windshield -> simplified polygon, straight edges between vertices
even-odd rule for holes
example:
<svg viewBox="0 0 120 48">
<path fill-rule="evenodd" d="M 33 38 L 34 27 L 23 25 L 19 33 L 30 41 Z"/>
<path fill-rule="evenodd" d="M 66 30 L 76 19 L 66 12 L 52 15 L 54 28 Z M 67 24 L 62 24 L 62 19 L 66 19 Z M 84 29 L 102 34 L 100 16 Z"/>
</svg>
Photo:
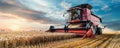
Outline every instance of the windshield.
<svg viewBox="0 0 120 48">
<path fill-rule="evenodd" d="M 77 19 L 81 20 L 81 10 L 75 9 L 71 10 L 70 10 L 64 14 L 65 17 L 67 21 L 72 20 L 77 20 Z"/>
</svg>

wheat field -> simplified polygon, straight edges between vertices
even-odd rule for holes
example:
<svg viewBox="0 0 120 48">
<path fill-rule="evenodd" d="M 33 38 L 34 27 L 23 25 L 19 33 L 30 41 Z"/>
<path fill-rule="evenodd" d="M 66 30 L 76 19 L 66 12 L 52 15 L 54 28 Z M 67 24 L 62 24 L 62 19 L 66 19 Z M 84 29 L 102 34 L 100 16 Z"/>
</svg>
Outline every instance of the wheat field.
<svg viewBox="0 0 120 48">
<path fill-rule="evenodd" d="M 42 32 L 0 32 L 0 48 L 120 48 L 120 33 L 116 32 L 112 33 L 111 32 L 102 34 L 103 35 L 96 35 L 96 37 L 94 38 L 88 38 L 82 39 L 81 37 L 77 37 L 74 33 L 58 33 Z"/>
</svg>

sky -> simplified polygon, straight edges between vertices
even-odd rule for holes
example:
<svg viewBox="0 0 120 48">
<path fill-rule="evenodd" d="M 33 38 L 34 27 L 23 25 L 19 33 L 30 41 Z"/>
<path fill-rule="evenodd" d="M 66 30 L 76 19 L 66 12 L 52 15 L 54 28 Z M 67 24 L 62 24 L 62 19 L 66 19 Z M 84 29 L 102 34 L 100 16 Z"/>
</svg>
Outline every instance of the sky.
<svg viewBox="0 0 120 48">
<path fill-rule="evenodd" d="M 71 7 L 82 4 L 87 3 L 92 5 L 93 7 L 92 12 L 93 10 L 93 13 L 102 18 L 103 22 L 103 24 L 107 26 L 112 29 L 116 30 L 120 30 L 120 4 L 120 0 L 0 0 L 0 29 L 5 29 L 17 31 L 18 30 L 32 30 L 39 29 L 43 30 L 48 29 L 48 26 L 52 25 L 56 25 L 65 24 L 65 20 L 66 18 L 62 16 L 65 11 Z"/>
</svg>

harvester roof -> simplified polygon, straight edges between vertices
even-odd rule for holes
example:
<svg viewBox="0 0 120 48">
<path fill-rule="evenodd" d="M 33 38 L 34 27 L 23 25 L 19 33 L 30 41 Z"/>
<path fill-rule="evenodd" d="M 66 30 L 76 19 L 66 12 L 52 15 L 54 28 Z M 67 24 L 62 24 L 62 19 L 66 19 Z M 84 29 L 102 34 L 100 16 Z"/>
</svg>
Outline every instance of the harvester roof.
<svg viewBox="0 0 120 48">
<path fill-rule="evenodd" d="M 77 7 L 84 8 L 92 9 L 93 7 L 89 4 L 82 4 L 72 7 L 73 8 Z"/>
</svg>

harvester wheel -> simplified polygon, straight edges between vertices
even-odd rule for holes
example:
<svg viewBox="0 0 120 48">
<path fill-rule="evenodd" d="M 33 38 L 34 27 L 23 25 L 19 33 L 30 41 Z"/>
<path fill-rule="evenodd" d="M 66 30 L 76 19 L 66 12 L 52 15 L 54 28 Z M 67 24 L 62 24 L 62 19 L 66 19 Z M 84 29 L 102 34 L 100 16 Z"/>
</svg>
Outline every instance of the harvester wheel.
<svg viewBox="0 0 120 48">
<path fill-rule="evenodd" d="M 54 26 L 50 26 L 49 30 L 51 31 L 49 32 L 54 32 Z"/>
<path fill-rule="evenodd" d="M 68 26 L 65 25 L 64 29 L 66 33 L 67 31 L 68 33 Z"/>
<path fill-rule="evenodd" d="M 99 27 L 98 26 L 96 33 L 99 35 L 103 34 L 102 33 L 102 29 Z"/>
</svg>

